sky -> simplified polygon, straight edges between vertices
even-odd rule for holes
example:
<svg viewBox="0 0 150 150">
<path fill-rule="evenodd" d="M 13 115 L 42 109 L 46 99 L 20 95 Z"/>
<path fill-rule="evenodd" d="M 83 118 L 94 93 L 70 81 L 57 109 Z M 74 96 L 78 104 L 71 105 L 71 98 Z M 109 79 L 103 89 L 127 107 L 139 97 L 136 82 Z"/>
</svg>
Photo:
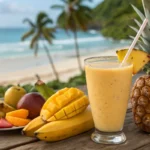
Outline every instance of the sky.
<svg viewBox="0 0 150 150">
<path fill-rule="evenodd" d="M 14 27 L 12 28 L 19 27 L 25 27 L 25 26 L 22 22 L 24 18 L 29 18 L 33 20 L 34 22 L 37 13 L 41 11 L 43 11 L 47 12 L 51 19 L 52 18 L 55 22 L 60 12 L 59 10 L 54 10 L 50 9 L 50 5 L 51 6 L 55 4 L 59 4 L 63 3 L 59 0 L 0 0 L 0 27 L 6 28 L 9 27 Z M 94 7 L 98 4 L 104 0 L 93 0 L 93 2 L 86 2 L 86 5 L 89 5 L 90 7 Z"/>
</svg>

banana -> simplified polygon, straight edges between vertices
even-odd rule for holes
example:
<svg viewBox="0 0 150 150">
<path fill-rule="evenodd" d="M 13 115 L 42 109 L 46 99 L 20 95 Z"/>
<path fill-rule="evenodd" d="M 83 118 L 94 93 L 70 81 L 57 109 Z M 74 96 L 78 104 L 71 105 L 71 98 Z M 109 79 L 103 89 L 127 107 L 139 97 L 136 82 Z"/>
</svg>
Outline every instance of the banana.
<svg viewBox="0 0 150 150">
<path fill-rule="evenodd" d="M 94 125 L 90 108 L 89 108 L 84 111 L 84 112 L 73 117 L 69 119 L 63 120 L 58 121 L 50 122 L 43 126 L 35 132 L 35 136 L 39 139 L 44 141 L 48 141 L 50 142 L 62 140 L 79 134 L 89 130 L 93 128 L 94 126 Z"/>
<path fill-rule="evenodd" d="M 44 98 L 46 100 L 50 97 L 55 93 L 53 89 L 49 88 L 43 81 L 39 80 L 35 83 L 35 87 L 37 90 Z"/>
<path fill-rule="evenodd" d="M 0 100 L 0 118 L 3 117 L 5 117 L 6 113 L 9 112 L 16 110 L 15 109 L 7 104 L 2 100 Z"/>
<path fill-rule="evenodd" d="M 88 105 L 89 103 L 87 96 L 85 96 L 83 92 L 80 90 L 76 88 L 65 88 L 59 91 L 49 98 L 43 106 L 41 110 L 40 115 L 43 120 L 47 122 L 59 120 L 67 119 L 72 117 L 84 111 Z"/>
<path fill-rule="evenodd" d="M 34 119 L 26 125 L 22 131 L 22 134 L 30 137 L 34 137 L 34 132 L 40 128 L 44 125 L 46 124 L 41 118 L 40 116 Z"/>
</svg>

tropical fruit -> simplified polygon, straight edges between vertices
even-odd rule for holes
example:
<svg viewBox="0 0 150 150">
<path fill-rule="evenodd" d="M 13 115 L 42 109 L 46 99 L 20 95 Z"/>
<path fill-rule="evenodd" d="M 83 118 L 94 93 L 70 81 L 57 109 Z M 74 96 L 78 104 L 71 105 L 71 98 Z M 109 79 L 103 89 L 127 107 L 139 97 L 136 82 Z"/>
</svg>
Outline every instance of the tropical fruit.
<svg viewBox="0 0 150 150">
<path fill-rule="evenodd" d="M 25 109 L 21 109 L 13 111 L 7 113 L 6 116 L 10 116 L 15 117 L 22 118 L 26 119 L 28 117 L 29 113 L 29 111 Z"/>
<path fill-rule="evenodd" d="M 43 106 L 41 111 L 40 115 L 43 120 L 47 122 L 59 120 L 67 119 L 72 117 L 84 111 L 88 105 L 89 103 L 87 96 L 85 96 L 83 92 L 80 90 L 76 88 L 64 88 L 56 93 L 47 100 Z"/>
<path fill-rule="evenodd" d="M 3 117 L 5 117 L 6 113 L 9 112 L 16 110 L 14 108 L 10 106 L 6 103 L 4 101 L 0 100 L 0 118 Z"/>
<path fill-rule="evenodd" d="M 147 53 L 143 51 L 134 49 L 134 51 L 133 49 L 129 57 L 128 58 L 127 62 L 130 63 L 134 64 L 133 65 L 133 74 L 135 74 L 142 69 L 145 65 L 146 64 L 150 61 L 150 55 Z M 118 59 L 121 63 L 122 62 L 128 50 L 129 49 L 122 49 L 124 50 L 119 50 L 115 53 L 117 53 Z"/>
<path fill-rule="evenodd" d="M 40 116 L 34 119 L 26 125 L 22 131 L 23 134 L 30 137 L 34 137 L 34 135 L 35 137 L 34 132 L 40 128 L 44 125 L 46 124 L 41 118 Z"/>
<path fill-rule="evenodd" d="M 142 76 L 136 80 L 136 81 L 132 89 L 131 96 L 132 109 L 134 117 L 135 124 L 142 130 L 150 133 L 150 76 L 148 75 L 146 76 Z"/>
<path fill-rule="evenodd" d="M 10 128 L 14 126 L 6 120 L 7 119 L 1 118 L 0 119 L 0 128 Z"/>
<path fill-rule="evenodd" d="M 17 126 L 24 126 L 28 124 L 31 120 L 29 119 L 25 119 L 11 116 L 7 116 L 6 114 L 6 120 L 12 124 L 12 125 Z"/>
<path fill-rule="evenodd" d="M 21 98 L 23 96 L 27 93 L 26 92 L 22 87 L 17 86 L 13 86 L 9 88 L 5 93 L 4 97 L 4 101 L 9 105 L 15 108 L 16 108 L 18 102 Z"/>
<path fill-rule="evenodd" d="M 39 116 L 40 114 L 41 109 L 43 105 L 45 102 L 45 100 L 40 94 L 36 93 L 27 93 L 29 94 L 25 94 L 19 101 L 17 105 L 17 108 L 20 109 L 27 109 L 29 111 L 29 115 L 28 118 L 33 119 Z"/>
<path fill-rule="evenodd" d="M 35 132 L 35 136 L 39 139 L 45 141 L 57 141 L 65 139 L 71 137 L 89 130 L 93 128 L 94 126 L 94 125 L 91 112 L 89 108 L 83 112 L 69 119 L 56 121 L 52 122 L 50 122 L 40 128 Z"/>
<path fill-rule="evenodd" d="M 44 98 L 46 100 L 55 93 L 55 91 L 47 86 L 43 81 L 39 80 L 35 83 L 35 87 L 37 90 Z"/>
</svg>

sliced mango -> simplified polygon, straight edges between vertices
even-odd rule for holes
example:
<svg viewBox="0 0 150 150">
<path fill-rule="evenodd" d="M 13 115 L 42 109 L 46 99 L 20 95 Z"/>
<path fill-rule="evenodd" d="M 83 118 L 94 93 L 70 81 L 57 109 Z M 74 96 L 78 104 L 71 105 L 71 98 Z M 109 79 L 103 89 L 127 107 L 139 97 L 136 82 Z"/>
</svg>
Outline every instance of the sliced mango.
<svg viewBox="0 0 150 150">
<path fill-rule="evenodd" d="M 53 121 L 67 119 L 72 117 L 84 111 L 89 104 L 88 98 L 84 94 L 82 91 L 76 88 L 66 88 L 59 91 L 47 100 L 47 101 L 44 105 L 41 111 L 40 115 L 43 120 L 48 122 Z"/>
<path fill-rule="evenodd" d="M 19 110 L 12 111 L 7 113 L 6 116 L 10 116 L 15 117 L 22 118 L 26 119 L 28 117 L 29 113 L 29 111 L 25 109 L 17 109 Z"/>
<path fill-rule="evenodd" d="M 17 126 L 24 126 L 28 124 L 31 120 L 27 119 L 20 118 L 11 116 L 6 116 L 6 120 L 12 124 L 12 125 Z"/>
</svg>

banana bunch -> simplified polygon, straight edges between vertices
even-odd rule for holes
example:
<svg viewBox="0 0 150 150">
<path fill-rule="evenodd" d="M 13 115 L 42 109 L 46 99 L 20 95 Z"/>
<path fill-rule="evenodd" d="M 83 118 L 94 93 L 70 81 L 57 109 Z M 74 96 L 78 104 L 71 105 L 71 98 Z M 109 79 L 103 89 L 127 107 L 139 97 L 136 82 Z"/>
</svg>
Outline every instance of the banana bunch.
<svg viewBox="0 0 150 150">
<path fill-rule="evenodd" d="M 81 133 L 89 130 L 94 127 L 93 119 L 92 116 L 91 111 L 89 107 L 87 109 L 87 107 L 89 103 L 88 99 L 83 92 L 76 88 L 64 88 L 53 95 L 46 101 L 41 110 L 40 116 L 31 121 L 23 130 L 22 132 L 24 135 L 33 137 L 35 136 L 41 140 L 48 141 L 55 141 L 62 140 L 67 138 Z"/>
<path fill-rule="evenodd" d="M 31 121 L 23 130 L 23 134 L 27 136 L 34 137 L 34 136 L 41 140 L 46 141 L 52 141 L 50 142 L 62 140 L 79 134 L 89 130 L 93 128 L 94 126 L 93 120 L 90 108 L 88 107 L 84 112 L 77 115 L 69 119 L 56 121 L 45 123 L 39 117 Z"/>
<path fill-rule="evenodd" d="M 3 117 L 5 117 L 6 113 L 12 111 L 16 110 L 15 109 L 7 104 L 2 100 L 0 100 L 0 118 Z"/>
</svg>

